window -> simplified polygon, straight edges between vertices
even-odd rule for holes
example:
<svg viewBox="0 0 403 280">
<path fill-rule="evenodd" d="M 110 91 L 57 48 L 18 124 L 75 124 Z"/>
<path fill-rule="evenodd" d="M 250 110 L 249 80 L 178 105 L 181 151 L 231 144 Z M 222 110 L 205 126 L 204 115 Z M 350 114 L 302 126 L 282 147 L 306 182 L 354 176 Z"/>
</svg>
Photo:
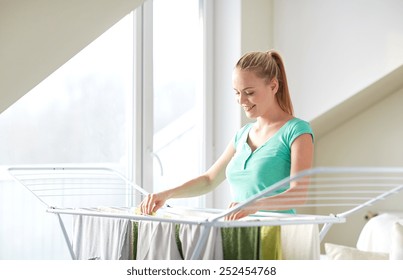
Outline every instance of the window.
<svg viewBox="0 0 403 280">
<path fill-rule="evenodd" d="M 7 110 L 0 114 L 0 166 L 41 164 L 48 165 L 91 165 L 110 166 L 120 171 L 150 191 L 156 191 L 176 185 L 202 172 L 204 168 L 206 126 L 204 113 L 205 101 L 203 86 L 203 29 L 199 0 L 145 1 L 144 7 L 128 15 L 43 81 Z M 0 189 L 0 216 L 10 228 L 0 236 L 0 258 L 29 259 L 53 259 L 68 258 L 68 253 L 57 221 L 51 215 L 44 215 L 42 205 L 31 195 L 12 182 L 8 182 Z M 203 198 L 177 200 L 173 204 L 203 206 Z M 139 32 L 142 27 L 141 21 L 146 26 L 151 22 L 153 36 L 149 37 L 145 31 Z M 139 55 L 141 46 L 152 44 L 152 49 L 142 48 L 143 54 L 148 51 L 148 55 Z M 152 81 L 151 88 L 143 87 L 144 80 Z M 153 67 L 153 71 L 145 71 L 137 66 Z M 131 203 L 135 205 L 140 200 L 138 195 Z M 20 225 L 18 232 L 11 229 L 16 224 Z M 142 14 L 151 5 L 151 9 Z"/>
<path fill-rule="evenodd" d="M 153 0 L 152 5 L 146 6 L 145 18 L 146 26 L 153 26 L 143 32 L 153 34 L 145 44 L 152 47 L 151 59 L 144 58 L 145 63 L 151 63 L 153 68 L 152 77 L 145 77 L 152 81 L 151 90 L 142 94 L 152 94 L 152 102 L 146 103 L 144 114 L 149 122 L 144 125 L 145 132 L 152 143 L 145 143 L 147 147 L 145 152 L 152 158 L 149 165 L 145 164 L 144 168 L 152 169 L 153 173 L 145 171 L 150 177 L 144 179 L 145 185 L 153 185 L 148 191 L 154 192 L 175 186 L 201 173 L 204 169 L 203 158 L 205 139 L 203 108 L 204 104 L 203 79 L 203 21 L 201 17 L 201 2 L 197 0 L 175 0 L 171 1 Z M 202 197 L 182 200 L 174 200 L 172 204 L 204 206 Z M 146 24 L 152 19 L 152 24 Z"/>
<path fill-rule="evenodd" d="M 61 165 L 93 165 L 110 166 L 127 174 L 131 164 L 129 154 L 132 145 L 133 93 L 133 15 L 130 14 L 106 32 L 0 115 L 0 165 L 32 165 L 36 164 L 56 166 Z M 0 235 L 0 259 L 63 259 L 70 257 L 57 220 L 54 215 L 46 215 L 43 206 L 34 196 L 13 181 L 3 181 L 0 177 L 0 218 L 5 228 Z M 85 195 L 82 200 L 88 199 Z"/>
<path fill-rule="evenodd" d="M 128 170 L 128 154 L 130 137 L 132 107 L 131 109 L 133 66 L 133 22 L 132 15 L 128 15 L 118 23 L 56 71 L 7 110 L 0 115 L 0 129 L 2 136 L 0 140 L 0 165 L 29 164 L 102 164 L 112 165 L 122 171 Z"/>
</svg>

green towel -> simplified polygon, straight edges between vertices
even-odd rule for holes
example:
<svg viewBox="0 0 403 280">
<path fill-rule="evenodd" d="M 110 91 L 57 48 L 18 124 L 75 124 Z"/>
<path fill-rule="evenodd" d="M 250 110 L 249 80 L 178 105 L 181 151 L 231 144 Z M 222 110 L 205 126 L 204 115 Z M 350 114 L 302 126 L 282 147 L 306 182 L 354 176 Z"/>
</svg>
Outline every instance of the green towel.
<svg viewBox="0 0 403 280">
<path fill-rule="evenodd" d="M 281 234 L 281 226 L 264 226 L 260 228 L 260 260 L 282 260 Z"/>
<path fill-rule="evenodd" d="M 138 226 L 137 222 L 132 222 L 132 243 L 133 241 L 132 248 L 133 260 L 136 260 L 137 252 L 137 248 L 138 230 Z"/>
<path fill-rule="evenodd" d="M 222 239 L 223 247 L 223 252 L 224 260 L 257 260 L 259 257 L 259 227 L 240 227 L 238 228 L 221 228 Z"/>
<path fill-rule="evenodd" d="M 181 242 L 179 233 L 180 229 L 180 225 L 178 224 L 176 224 L 175 227 L 175 238 L 179 253 L 182 259 L 184 259 L 182 247 L 182 242 Z"/>
<path fill-rule="evenodd" d="M 228 228 L 222 228 L 221 230 L 223 247 L 223 255 L 225 260 L 278 260 L 282 258 L 281 239 L 281 226 L 264 226 L 262 227 L 250 227 Z"/>
</svg>

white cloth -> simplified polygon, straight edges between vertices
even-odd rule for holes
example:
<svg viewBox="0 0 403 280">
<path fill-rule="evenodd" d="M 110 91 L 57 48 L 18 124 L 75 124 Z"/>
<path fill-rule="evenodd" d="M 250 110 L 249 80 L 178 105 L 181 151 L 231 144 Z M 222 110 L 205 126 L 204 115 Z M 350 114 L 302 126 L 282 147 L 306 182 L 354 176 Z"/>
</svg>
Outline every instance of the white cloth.
<svg viewBox="0 0 403 280">
<path fill-rule="evenodd" d="M 391 236 L 392 242 L 391 240 L 390 256 L 390 260 L 403 260 L 403 220 L 399 221 L 401 222 L 396 222 L 393 226 Z"/>
<path fill-rule="evenodd" d="M 198 259 L 207 260 L 222 260 L 223 258 L 222 237 L 220 228 L 210 228 L 208 231 L 208 236 L 206 241 L 203 245 L 199 255 Z M 191 259 L 192 256 L 196 248 L 195 248 L 203 231 L 204 226 L 196 225 L 190 225 L 184 224 L 180 226 L 179 235 L 181 241 L 182 247 L 182 251 L 184 259 L 187 260 Z"/>
<path fill-rule="evenodd" d="M 402 213 L 383 213 L 370 219 L 365 225 L 362 230 L 360 234 L 356 245 L 357 249 L 364 251 L 378 252 L 385 253 L 389 253 L 391 245 L 391 236 L 393 227 L 395 223 L 399 221 L 402 217 Z"/>
<path fill-rule="evenodd" d="M 180 254 L 176 243 L 175 232 L 175 224 L 171 223 L 167 223 L 148 221 L 139 221 L 138 224 L 137 255 L 136 260 L 180 260 L 182 259 Z"/>
<path fill-rule="evenodd" d="M 317 224 L 302 224 L 300 225 L 283 225 L 281 228 L 281 233 L 282 253 L 283 259 L 288 260 L 320 260 L 320 245 L 319 228 Z"/>
<path fill-rule="evenodd" d="M 129 259 L 129 249 L 130 225 L 129 220 L 125 219 L 109 218 L 89 216 L 74 215 L 73 220 L 73 236 L 72 240 L 73 250 L 77 259 L 84 260 L 88 259 L 105 260 L 110 260 Z"/>
</svg>

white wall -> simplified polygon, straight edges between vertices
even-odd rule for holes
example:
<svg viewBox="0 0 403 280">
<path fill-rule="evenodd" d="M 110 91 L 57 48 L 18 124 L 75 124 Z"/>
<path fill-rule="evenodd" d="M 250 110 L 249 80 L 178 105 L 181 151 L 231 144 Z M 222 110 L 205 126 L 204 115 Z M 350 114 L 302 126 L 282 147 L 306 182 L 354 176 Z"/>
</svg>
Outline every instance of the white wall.
<svg viewBox="0 0 403 280">
<path fill-rule="evenodd" d="M 273 40 L 273 34 L 274 30 L 273 26 L 274 20 L 274 0 L 243 0 L 241 8 L 241 39 L 240 43 L 241 47 L 241 54 L 252 51 L 266 51 L 273 48 L 274 43 Z M 243 125 L 251 121 L 249 120 L 243 112 L 240 112 Z"/>
<path fill-rule="evenodd" d="M 281 0 L 276 0 L 274 4 L 274 45 L 284 56 L 292 97 L 297 115 L 307 120 L 311 120 L 354 94 L 402 64 L 403 60 L 403 1 L 397 0 L 357 0 L 353 1 L 345 0 L 307 0 L 303 1 Z"/>
<path fill-rule="evenodd" d="M 403 88 L 401 88 L 377 104 L 369 108 L 347 122 L 335 128 L 330 132 L 320 138 L 316 143 L 316 156 L 315 160 L 317 166 L 360 166 L 403 167 L 403 147 L 402 143 L 403 135 L 403 112 L 402 108 L 403 100 Z M 373 212 L 382 211 L 403 211 L 403 192 L 399 194 L 363 210 L 348 218 L 347 223 L 335 226 L 326 237 L 325 242 L 355 246 L 357 241 L 358 236 L 365 222 L 364 217 L 369 209 Z"/>
</svg>

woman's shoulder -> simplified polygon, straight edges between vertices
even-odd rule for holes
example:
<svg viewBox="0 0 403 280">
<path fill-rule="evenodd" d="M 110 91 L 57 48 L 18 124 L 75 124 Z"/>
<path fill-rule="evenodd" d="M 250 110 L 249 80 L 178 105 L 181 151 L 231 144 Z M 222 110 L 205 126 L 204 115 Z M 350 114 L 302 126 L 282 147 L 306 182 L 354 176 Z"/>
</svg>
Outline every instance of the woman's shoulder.
<svg viewBox="0 0 403 280">
<path fill-rule="evenodd" d="M 294 129 L 296 128 L 307 129 L 311 130 L 311 126 L 310 123 L 302 119 L 294 117 L 294 118 L 290 120 L 286 123 L 287 127 Z"/>
<path fill-rule="evenodd" d="M 307 133 L 312 135 L 312 139 L 314 136 L 313 131 L 311 126 L 309 122 L 306 121 L 299 118 L 294 118 L 287 122 L 286 133 L 288 137 L 291 142 L 297 137 L 302 134 L 306 134 Z"/>
<path fill-rule="evenodd" d="M 250 130 L 254 123 L 252 122 L 246 124 L 240 128 L 238 130 L 235 135 L 234 139 L 234 143 L 237 144 L 240 139 L 247 136 Z"/>
</svg>

